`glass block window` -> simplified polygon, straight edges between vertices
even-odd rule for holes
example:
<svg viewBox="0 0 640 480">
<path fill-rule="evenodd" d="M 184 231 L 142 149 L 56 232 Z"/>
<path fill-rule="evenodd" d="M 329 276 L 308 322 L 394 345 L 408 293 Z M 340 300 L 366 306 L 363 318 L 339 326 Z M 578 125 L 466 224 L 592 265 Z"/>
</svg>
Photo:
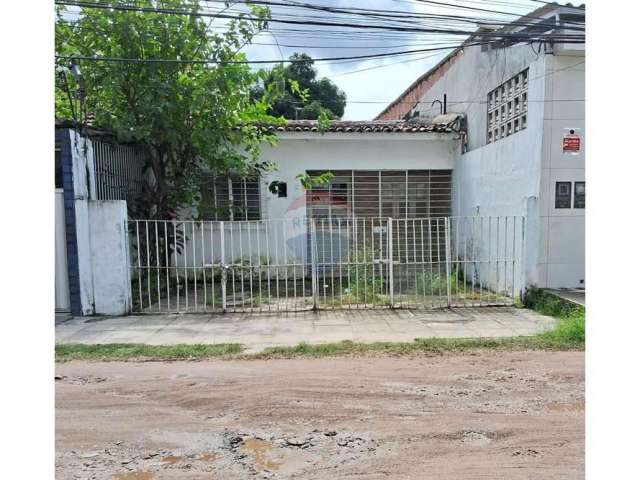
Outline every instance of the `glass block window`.
<svg viewBox="0 0 640 480">
<path fill-rule="evenodd" d="M 528 68 L 508 80 L 489 93 L 487 99 L 487 143 L 491 143 L 522 130 L 526 128 L 527 124 L 526 118 L 528 103 L 527 89 L 528 85 Z"/>
</svg>

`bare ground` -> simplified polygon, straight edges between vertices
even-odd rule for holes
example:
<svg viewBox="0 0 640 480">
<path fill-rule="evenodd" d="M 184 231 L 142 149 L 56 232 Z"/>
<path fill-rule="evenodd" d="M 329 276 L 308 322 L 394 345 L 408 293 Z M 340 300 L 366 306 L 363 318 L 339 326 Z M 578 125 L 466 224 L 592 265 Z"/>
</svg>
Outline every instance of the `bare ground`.
<svg viewBox="0 0 640 480">
<path fill-rule="evenodd" d="M 58 479 L 117 479 L 121 480 L 289 478 L 306 479 L 573 479 L 584 478 L 584 354 L 580 352 L 487 352 L 418 358 L 381 358 L 151 363 L 93 363 L 73 362 L 57 365 L 56 396 L 56 467 Z"/>
</svg>

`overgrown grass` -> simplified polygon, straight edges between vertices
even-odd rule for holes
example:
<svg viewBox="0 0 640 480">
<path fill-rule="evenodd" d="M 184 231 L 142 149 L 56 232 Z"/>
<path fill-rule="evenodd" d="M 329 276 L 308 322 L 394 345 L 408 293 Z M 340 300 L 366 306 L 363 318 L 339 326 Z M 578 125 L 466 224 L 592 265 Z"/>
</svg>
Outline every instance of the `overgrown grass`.
<svg viewBox="0 0 640 480">
<path fill-rule="evenodd" d="M 545 315 L 556 317 L 559 321 L 555 328 L 538 336 L 544 341 L 563 345 L 567 348 L 584 348 L 585 342 L 585 308 L 562 299 L 540 290 L 532 289 L 527 292 L 524 299 L 525 306 Z"/>
<path fill-rule="evenodd" d="M 239 344 L 216 344 L 212 345 L 196 344 L 166 345 L 160 346 L 140 344 L 98 344 L 94 345 L 80 344 L 58 344 L 55 348 L 56 361 L 79 360 L 163 360 L 198 360 L 210 358 L 222 358 L 237 355 L 243 351 L 243 347 Z"/>
</svg>

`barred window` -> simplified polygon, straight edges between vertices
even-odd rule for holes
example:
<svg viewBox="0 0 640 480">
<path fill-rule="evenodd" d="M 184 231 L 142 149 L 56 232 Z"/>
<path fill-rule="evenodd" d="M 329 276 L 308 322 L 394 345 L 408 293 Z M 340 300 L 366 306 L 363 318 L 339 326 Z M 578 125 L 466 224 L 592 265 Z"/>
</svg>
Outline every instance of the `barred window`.
<svg viewBox="0 0 640 480">
<path fill-rule="evenodd" d="M 522 130 L 527 127 L 526 117 L 528 102 L 527 94 L 528 82 L 528 68 L 508 80 L 489 93 L 487 97 L 487 143 L 491 143 Z"/>
<path fill-rule="evenodd" d="M 201 199 L 199 207 L 200 215 L 203 220 L 223 221 L 260 220 L 260 190 L 259 177 L 249 178 L 226 176 L 218 176 L 211 174 L 203 174 L 201 178 Z"/>
<path fill-rule="evenodd" d="M 423 218 L 433 216 L 449 216 L 451 208 L 451 170 L 337 170 L 331 172 L 335 175 L 328 184 L 315 186 L 307 192 L 307 213 L 310 218 L 347 218 L 352 216 L 359 217 Z M 324 171 L 306 171 L 312 178 L 321 175 Z"/>
</svg>

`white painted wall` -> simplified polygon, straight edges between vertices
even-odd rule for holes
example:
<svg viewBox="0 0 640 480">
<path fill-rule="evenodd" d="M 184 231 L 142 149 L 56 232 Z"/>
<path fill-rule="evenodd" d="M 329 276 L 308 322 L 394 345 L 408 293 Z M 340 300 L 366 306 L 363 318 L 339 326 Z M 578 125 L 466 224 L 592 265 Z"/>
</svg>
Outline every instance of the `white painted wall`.
<svg viewBox="0 0 640 480">
<path fill-rule="evenodd" d="M 88 202 L 95 191 L 94 176 L 94 160 L 92 144 L 89 140 L 82 137 L 75 131 L 70 130 L 70 135 L 74 189 L 74 197 L 79 278 L 81 307 L 83 315 L 90 315 L 94 313 L 93 305 L 94 291 L 92 277 L 90 241 L 90 222 L 88 208 Z"/>
<path fill-rule="evenodd" d="M 537 54 L 529 45 L 518 45 L 508 48 L 482 52 L 480 47 L 470 47 L 427 93 L 416 108 L 422 117 L 432 117 L 440 111 L 430 103 L 446 94 L 448 98 L 448 112 L 466 113 L 468 125 L 468 153 L 456 156 L 453 172 L 453 215 L 527 215 L 526 254 L 526 284 L 544 287 L 580 287 L 584 278 L 584 210 L 557 210 L 553 208 L 556 181 L 584 181 L 584 149 L 579 156 L 562 155 L 562 138 L 566 128 L 580 128 L 584 140 L 584 67 L 574 65 L 584 61 L 584 51 L 562 47 L 553 52 Z M 526 129 L 491 144 L 486 145 L 487 112 L 486 99 L 489 92 L 527 67 L 529 68 L 528 107 L 528 125 Z"/>
<path fill-rule="evenodd" d="M 127 217 L 126 201 L 94 201 L 96 191 L 95 180 L 95 163 L 92 142 L 82 137 L 76 132 L 70 130 L 74 189 L 74 197 L 81 309 L 83 315 L 103 314 L 108 315 L 121 315 L 129 312 L 131 307 L 130 288 L 129 256 L 125 228 Z"/>
<path fill-rule="evenodd" d="M 556 55 L 549 55 L 547 61 L 546 104 L 545 102 L 543 149 L 541 169 L 541 200 L 540 213 L 541 231 L 538 273 L 540 284 L 549 287 L 585 287 L 585 209 L 555 209 L 555 183 L 559 181 L 572 181 L 572 191 L 575 181 L 585 181 L 585 100 L 584 51 L 569 51 L 560 48 Z M 581 138 L 582 147 L 579 154 L 567 154 L 562 151 L 563 135 L 573 128 Z"/>
<path fill-rule="evenodd" d="M 129 264 L 129 248 L 126 229 L 127 221 L 127 205 L 125 200 L 111 200 L 109 201 L 89 201 L 88 206 L 88 213 L 90 221 L 90 232 L 91 240 L 90 249 L 93 289 L 94 293 L 93 306 L 95 314 L 112 315 L 123 315 L 129 312 L 132 304 L 131 297 L 131 288 Z"/>
</svg>

